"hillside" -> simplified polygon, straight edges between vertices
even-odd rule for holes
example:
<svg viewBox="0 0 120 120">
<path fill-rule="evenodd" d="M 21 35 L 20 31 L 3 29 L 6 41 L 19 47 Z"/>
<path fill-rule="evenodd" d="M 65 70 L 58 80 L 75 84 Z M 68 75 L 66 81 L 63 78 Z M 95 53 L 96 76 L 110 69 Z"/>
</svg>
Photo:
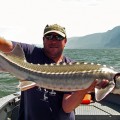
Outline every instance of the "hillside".
<svg viewBox="0 0 120 120">
<path fill-rule="evenodd" d="M 80 37 L 74 37 L 68 38 L 68 42 L 66 46 L 66 49 L 97 49 L 112 48 L 120 48 L 120 26 L 118 26 L 112 29 L 113 30 L 109 30 L 106 32 L 100 33 L 96 33 Z"/>
</svg>

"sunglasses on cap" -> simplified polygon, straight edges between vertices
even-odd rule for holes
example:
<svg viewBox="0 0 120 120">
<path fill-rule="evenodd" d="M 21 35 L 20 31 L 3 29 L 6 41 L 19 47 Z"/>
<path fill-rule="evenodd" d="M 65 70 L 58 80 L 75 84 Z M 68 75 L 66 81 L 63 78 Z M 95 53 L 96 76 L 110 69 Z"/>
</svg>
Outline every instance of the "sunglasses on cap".
<svg viewBox="0 0 120 120">
<path fill-rule="evenodd" d="M 58 41 L 63 41 L 61 40 L 66 39 L 64 37 L 58 34 L 54 35 L 55 34 L 46 34 L 44 37 L 48 40 L 54 40 L 54 39 Z"/>
</svg>

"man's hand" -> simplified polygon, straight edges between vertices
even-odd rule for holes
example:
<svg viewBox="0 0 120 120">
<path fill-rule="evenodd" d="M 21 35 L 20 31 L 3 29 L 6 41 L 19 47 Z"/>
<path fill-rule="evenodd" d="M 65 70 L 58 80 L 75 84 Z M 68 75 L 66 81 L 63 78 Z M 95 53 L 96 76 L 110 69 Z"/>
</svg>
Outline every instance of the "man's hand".
<svg viewBox="0 0 120 120">
<path fill-rule="evenodd" d="M 108 85 L 109 81 L 105 79 L 104 79 L 99 83 L 98 82 L 97 87 L 104 88 Z"/>
<path fill-rule="evenodd" d="M 104 88 L 108 85 L 109 81 L 105 79 L 104 79 L 99 83 L 98 84 L 98 79 L 94 80 L 94 81 L 86 90 L 89 92 L 93 92 L 96 86 L 99 88 Z"/>
</svg>

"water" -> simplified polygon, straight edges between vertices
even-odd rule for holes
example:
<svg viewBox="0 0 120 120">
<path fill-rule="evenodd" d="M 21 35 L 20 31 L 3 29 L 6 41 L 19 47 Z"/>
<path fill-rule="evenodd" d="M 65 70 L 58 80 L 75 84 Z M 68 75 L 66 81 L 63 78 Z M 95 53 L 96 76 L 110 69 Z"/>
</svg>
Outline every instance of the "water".
<svg viewBox="0 0 120 120">
<path fill-rule="evenodd" d="M 106 65 L 114 67 L 117 71 L 120 71 L 120 49 L 69 49 L 68 51 L 68 49 L 64 51 L 64 54 L 69 57 L 77 61 L 93 62 L 95 63 L 106 64 Z M 18 91 L 17 84 L 18 86 L 18 80 L 14 77 L 7 73 L 0 73 L 0 97 L 3 97 L 4 96 L 15 92 Z"/>
<path fill-rule="evenodd" d="M 104 66 L 104 64 L 110 66 L 114 67 L 115 69 L 120 70 L 120 49 L 73 49 L 75 50 L 70 49 L 69 50 L 65 50 L 64 54 L 71 58 L 76 60 L 79 61 L 91 62 L 103 64 Z"/>
<path fill-rule="evenodd" d="M 15 92 L 18 91 L 17 87 L 18 83 L 18 80 L 14 77 L 8 73 L 0 73 L 0 97 L 3 97 L 4 96 Z"/>
</svg>

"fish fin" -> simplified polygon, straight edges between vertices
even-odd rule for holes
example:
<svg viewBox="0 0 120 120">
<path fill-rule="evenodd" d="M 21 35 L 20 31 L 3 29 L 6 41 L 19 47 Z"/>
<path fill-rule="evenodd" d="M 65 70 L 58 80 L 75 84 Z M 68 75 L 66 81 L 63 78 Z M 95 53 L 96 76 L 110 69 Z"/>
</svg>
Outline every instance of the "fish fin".
<svg viewBox="0 0 120 120">
<path fill-rule="evenodd" d="M 19 59 L 26 60 L 24 52 L 20 45 L 21 44 L 17 44 L 11 52 L 7 53 L 6 54 L 18 57 Z"/>
<path fill-rule="evenodd" d="M 103 99 L 114 89 L 115 85 L 114 81 L 110 81 L 108 85 L 104 88 L 100 88 L 96 86 L 95 89 L 95 97 L 97 101 L 99 101 Z"/>
<path fill-rule="evenodd" d="M 36 83 L 31 81 L 24 80 L 20 80 L 22 81 L 19 81 L 19 85 L 17 86 L 21 91 L 25 91 L 29 89 L 34 87 L 35 85 L 36 87 Z"/>
</svg>

